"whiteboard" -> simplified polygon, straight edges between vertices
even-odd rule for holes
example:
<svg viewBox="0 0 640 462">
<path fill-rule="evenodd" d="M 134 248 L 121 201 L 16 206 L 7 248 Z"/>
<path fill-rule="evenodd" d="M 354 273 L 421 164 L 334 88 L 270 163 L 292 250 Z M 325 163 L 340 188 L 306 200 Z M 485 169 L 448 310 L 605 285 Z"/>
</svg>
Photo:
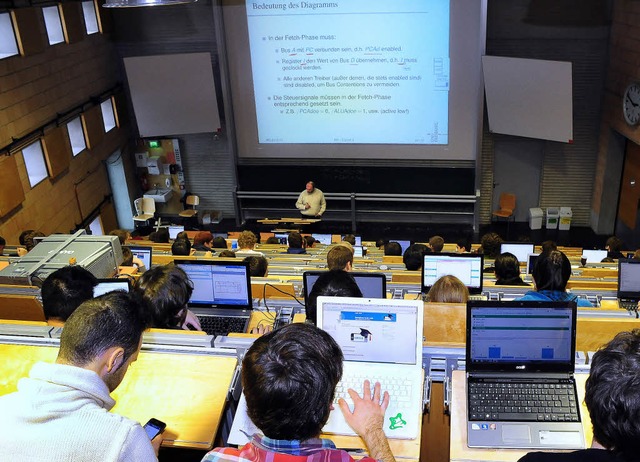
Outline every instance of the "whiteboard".
<svg viewBox="0 0 640 462">
<path fill-rule="evenodd" d="M 491 56 L 483 56 L 482 61 L 490 132 L 569 143 L 573 141 L 572 98 L 572 64 L 568 62 L 551 61 Z"/>
<path fill-rule="evenodd" d="M 141 137 L 149 137 L 214 132 L 220 128 L 220 122 L 210 53 L 191 53 L 123 58 L 139 133 Z"/>
</svg>

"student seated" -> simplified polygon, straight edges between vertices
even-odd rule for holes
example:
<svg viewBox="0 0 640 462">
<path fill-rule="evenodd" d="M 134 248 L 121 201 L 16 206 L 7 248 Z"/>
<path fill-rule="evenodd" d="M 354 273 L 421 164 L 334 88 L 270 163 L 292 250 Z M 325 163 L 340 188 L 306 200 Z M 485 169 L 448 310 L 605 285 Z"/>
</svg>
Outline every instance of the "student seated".
<svg viewBox="0 0 640 462">
<path fill-rule="evenodd" d="M 408 247 L 403 256 L 403 262 L 406 269 L 411 271 L 420 270 L 423 264 L 424 256 L 427 253 L 431 253 L 430 248 L 423 244 L 413 244 Z"/>
<path fill-rule="evenodd" d="M 219 252 L 218 257 L 223 258 L 236 258 L 236 253 L 228 249 L 226 249 Z"/>
<path fill-rule="evenodd" d="M 457 277 L 450 275 L 445 275 L 438 279 L 433 285 L 426 296 L 426 302 L 449 303 L 466 303 L 469 298 L 469 292 L 467 287 Z"/>
<path fill-rule="evenodd" d="M 565 254 L 557 250 L 552 252 L 543 253 L 538 257 L 532 273 L 535 285 L 535 290 L 527 292 L 524 296 L 517 300 L 530 301 L 576 301 L 579 307 L 594 307 L 587 299 L 579 298 L 574 294 L 570 294 L 566 292 L 566 286 L 571 274 L 571 265 Z"/>
<path fill-rule="evenodd" d="M 341 245 L 335 245 L 327 254 L 327 266 L 329 270 L 334 270 L 351 271 L 353 267 L 353 263 L 354 257 L 353 253 L 348 247 Z"/>
<path fill-rule="evenodd" d="M 640 454 L 640 401 L 638 395 L 640 388 L 640 329 L 629 332 L 621 332 L 605 346 L 594 354 L 590 366 L 590 373 L 585 386 L 585 403 L 588 409 L 593 429 L 593 438 L 591 448 L 572 452 L 532 452 L 521 458 L 519 462 L 626 462 L 637 461 Z"/>
<path fill-rule="evenodd" d="M 124 246 L 122 247 L 123 261 L 121 265 L 122 266 L 135 267 L 139 273 L 146 271 L 146 269 L 142 260 L 134 256 L 131 250 L 128 247 Z"/>
<path fill-rule="evenodd" d="M 305 254 L 306 252 L 304 246 L 304 242 L 305 242 L 300 233 L 296 232 L 291 232 L 288 236 L 288 248 L 286 253 L 291 254 Z"/>
<path fill-rule="evenodd" d="M 305 248 L 313 248 L 316 242 L 318 242 L 314 237 L 310 235 L 303 236 L 306 242 Z"/>
<path fill-rule="evenodd" d="M 322 296 L 351 297 L 363 297 L 362 293 L 354 278 L 348 272 L 341 270 L 330 270 L 320 275 L 313 286 L 308 298 L 305 309 L 307 322 L 311 323 L 315 325 L 317 321 L 317 297 Z"/>
<path fill-rule="evenodd" d="M 169 232 L 167 228 L 161 228 L 157 230 L 159 231 L 152 232 L 149 236 L 149 240 L 155 243 L 169 243 L 170 241 L 170 236 Z"/>
<path fill-rule="evenodd" d="M 556 250 L 558 250 L 557 245 L 554 241 L 550 240 L 549 240 L 542 242 L 541 247 L 542 253 L 551 251 Z"/>
<path fill-rule="evenodd" d="M 151 327 L 167 329 L 202 330 L 197 317 L 186 307 L 193 291 L 193 286 L 186 273 L 178 266 L 170 264 L 163 266 L 157 266 L 146 271 L 136 282 L 133 292 L 137 294 L 143 302 L 147 313 L 151 320 Z"/>
<path fill-rule="evenodd" d="M 218 237 L 213 238 L 212 245 L 211 247 L 214 249 L 228 249 L 226 239 L 220 236 L 216 236 Z"/>
<path fill-rule="evenodd" d="M 605 246 L 606 251 L 607 249 L 607 257 L 612 259 L 616 259 L 625 258 L 624 254 L 621 252 L 624 243 L 621 239 L 616 236 L 612 236 L 607 239 Z"/>
<path fill-rule="evenodd" d="M 471 239 L 467 237 L 463 238 L 461 238 L 456 241 L 456 252 L 459 253 L 467 253 L 471 252 L 472 247 L 471 244 Z"/>
<path fill-rule="evenodd" d="M 212 251 L 214 238 L 211 232 L 207 231 L 200 231 L 195 235 L 193 244 L 192 248 L 197 251 L 202 251 L 206 252 L 208 251 Z M 223 248 L 227 249 L 226 240 Z"/>
<path fill-rule="evenodd" d="M 277 245 L 281 244 L 279 239 L 274 236 L 270 236 L 265 242 L 265 244 L 273 245 Z"/>
<path fill-rule="evenodd" d="M 240 233 L 237 240 L 238 245 L 238 249 L 235 254 L 240 257 L 244 257 L 253 255 L 260 256 L 265 256 L 260 252 L 253 249 L 257 243 L 257 238 L 255 234 L 251 231 L 245 230 Z"/>
<path fill-rule="evenodd" d="M 441 253 L 444 246 L 445 241 L 443 240 L 445 239 L 440 236 L 436 235 L 431 237 L 428 242 L 428 246 L 434 254 L 435 253 Z"/>
<path fill-rule="evenodd" d="M 486 234 L 482 236 L 481 241 L 481 245 L 477 253 L 482 253 L 485 257 L 490 259 L 494 259 L 500 254 L 501 246 L 503 242 L 502 238 L 496 233 L 492 232 Z"/>
<path fill-rule="evenodd" d="M 188 256 L 192 254 L 191 244 L 188 239 L 176 239 L 172 245 L 171 250 L 172 255 L 183 256 Z"/>
<path fill-rule="evenodd" d="M 248 416 L 264 436 L 252 434 L 250 442 L 241 448 L 217 448 L 211 451 L 203 458 L 203 462 L 222 462 L 295 461 L 299 462 L 326 461 L 354 462 L 347 451 L 337 449 L 331 440 L 318 438 L 322 428 L 328 420 L 334 397 L 336 385 L 342 377 L 343 355 L 340 348 L 329 334 L 311 325 L 295 322 L 256 339 L 242 360 L 241 379 L 247 406 Z M 370 457 L 361 458 L 361 462 L 395 462 L 383 429 L 384 417 L 390 398 L 389 393 L 381 391 L 379 382 L 374 385 L 372 394 L 369 381 L 365 379 L 363 397 L 350 388 L 349 394 L 354 403 L 352 412 L 344 399 L 339 400 L 338 405 L 347 422 L 365 443 Z"/>
<path fill-rule="evenodd" d="M 387 256 L 401 256 L 402 254 L 402 248 L 400 244 L 398 242 L 392 241 L 384 245 L 384 255 Z"/>
<path fill-rule="evenodd" d="M 243 262 L 244 261 L 249 263 L 250 276 L 255 277 L 263 277 L 267 276 L 268 270 L 268 262 L 266 258 L 262 256 L 249 256 L 244 258 Z"/>
<path fill-rule="evenodd" d="M 494 265 L 495 265 L 496 285 L 517 286 L 530 286 L 523 281 L 520 275 L 520 265 L 516 256 L 508 252 L 499 255 L 495 260 Z"/>
<path fill-rule="evenodd" d="M 41 294 L 44 313 L 47 320 L 59 322 L 65 322 L 74 311 L 85 301 L 93 298 L 93 291 L 98 282 L 97 278 L 90 272 L 84 268 L 76 265 L 62 267 L 50 274 L 45 280 L 42 285 Z"/>
<path fill-rule="evenodd" d="M 110 230 L 109 235 L 112 235 L 117 236 L 121 245 L 125 245 L 127 241 L 131 239 L 131 235 L 130 232 L 124 229 L 115 229 L 111 231 Z"/>
</svg>

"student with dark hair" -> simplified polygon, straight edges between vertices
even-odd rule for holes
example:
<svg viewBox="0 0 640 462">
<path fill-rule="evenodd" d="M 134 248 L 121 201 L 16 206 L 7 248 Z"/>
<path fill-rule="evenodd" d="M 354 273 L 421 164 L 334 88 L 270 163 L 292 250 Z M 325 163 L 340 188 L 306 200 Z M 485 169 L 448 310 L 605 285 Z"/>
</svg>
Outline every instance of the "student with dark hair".
<svg viewBox="0 0 640 462">
<path fill-rule="evenodd" d="M 151 326 L 156 328 L 189 330 L 191 326 L 194 330 L 202 330 L 197 317 L 186 307 L 193 291 L 193 286 L 184 270 L 178 266 L 170 264 L 152 268 L 143 273 L 135 284 L 134 291 L 141 299 L 151 320 Z"/>
<path fill-rule="evenodd" d="M 305 309 L 307 321 L 315 325 L 317 321 L 317 298 L 321 296 L 359 297 L 363 297 L 362 293 L 355 280 L 348 272 L 339 270 L 331 270 L 320 275 L 313 286 L 308 298 Z"/>
<path fill-rule="evenodd" d="M 134 256 L 132 252 L 128 247 L 124 246 L 122 249 L 123 261 L 120 266 L 129 266 L 127 267 L 133 266 L 133 260 Z"/>
<path fill-rule="evenodd" d="M 605 246 L 606 251 L 607 249 L 607 257 L 609 258 L 616 259 L 625 258 L 621 251 L 623 246 L 623 241 L 616 236 L 612 236 L 607 239 Z"/>
<path fill-rule="evenodd" d="M 249 417 L 264 436 L 257 434 L 252 436 L 250 442 L 241 448 L 216 448 L 204 457 L 203 462 L 253 462 L 264 461 L 281 462 L 293 460 L 300 462 L 323 461 L 354 462 L 348 452 L 336 449 L 331 440 L 319 439 L 320 432 L 328 419 L 337 384 L 342 377 L 343 355 L 340 348 L 329 334 L 311 325 L 295 323 L 276 330 L 255 340 L 243 359 L 241 377 Z M 369 381 L 365 379 L 363 397 L 353 390 L 348 391 L 354 403 L 352 412 L 343 398 L 337 402 L 347 422 L 363 440 L 370 456 L 360 460 L 366 462 L 395 462 L 383 430 L 384 414 L 390 399 L 388 392 L 381 393 L 380 384 L 376 382 L 372 394 Z"/>
<path fill-rule="evenodd" d="M 262 256 L 247 256 L 242 260 L 249 263 L 250 276 L 255 277 L 265 277 L 268 272 L 268 262 L 266 258 Z"/>
<path fill-rule="evenodd" d="M 387 256 L 401 256 L 402 254 L 402 248 L 401 246 L 398 242 L 392 241 L 387 243 L 384 246 L 384 255 Z"/>
<path fill-rule="evenodd" d="M 157 231 L 153 232 L 149 235 L 149 240 L 155 243 L 169 243 L 170 241 L 170 236 L 169 232 L 167 228 L 159 228 Z"/>
<path fill-rule="evenodd" d="M 25 246 L 26 245 L 26 241 L 25 240 L 27 235 L 28 235 L 34 232 L 36 230 L 31 229 L 27 229 L 27 230 L 22 231 L 20 235 L 19 236 L 19 243 L 21 246 Z"/>
<path fill-rule="evenodd" d="M 530 286 L 523 281 L 520 275 L 520 265 L 516 256 L 509 252 L 505 252 L 496 257 L 494 264 L 495 265 L 496 285 L 515 286 Z"/>
<path fill-rule="evenodd" d="M 228 249 L 227 243 L 226 239 L 220 236 L 216 236 L 218 237 L 213 238 L 212 248 L 217 249 Z"/>
<path fill-rule="evenodd" d="M 349 242 L 352 246 L 355 246 L 356 244 L 356 239 L 355 235 L 351 234 L 346 234 L 343 239 L 343 241 Z"/>
<path fill-rule="evenodd" d="M 187 231 L 180 231 L 176 236 L 175 240 L 185 240 L 189 241 L 189 244 L 191 244 Z"/>
<path fill-rule="evenodd" d="M 187 239 L 176 239 L 172 245 L 171 249 L 172 255 L 187 256 L 191 255 L 191 242 Z"/>
<path fill-rule="evenodd" d="M 218 257 L 223 258 L 237 258 L 236 253 L 231 250 L 227 249 L 226 249 L 219 252 Z"/>
<path fill-rule="evenodd" d="M 430 238 L 428 243 L 428 247 L 432 250 L 433 253 L 441 253 L 444 246 L 445 241 L 443 240 L 445 239 L 440 236 L 437 235 Z"/>
<path fill-rule="evenodd" d="M 459 253 L 467 253 L 471 252 L 472 247 L 471 244 L 471 239 L 468 237 L 463 237 L 465 238 L 461 238 L 456 241 L 456 252 Z"/>
<path fill-rule="evenodd" d="M 303 245 L 304 241 L 300 233 L 296 232 L 291 232 L 288 236 L 288 246 L 287 253 L 292 254 L 302 254 L 307 253 Z"/>
<path fill-rule="evenodd" d="M 97 278 L 90 272 L 81 266 L 73 265 L 61 268 L 55 271 L 48 276 L 43 283 L 41 293 L 44 313 L 46 318 L 64 322 L 84 301 L 93 298 L 93 291 L 98 282 Z"/>
<path fill-rule="evenodd" d="M 500 254 L 501 246 L 503 239 L 496 233 L 492 232 L 486 234 L 482 236 L 481 241 L 481 246 L 478 252 L 484 254 L 486 258 L 494 259 Z"/>
<path fill-rule="evenodd" d="M 384 246 L 390 241 L 388 239 L 380 238 L 376 240 L 376 247 L 380 250 L 384 250 Z"/>
<path fill-rule="evenodd" d="M 117 236 L 121 245 L 126 245 L 124 244 L 128 241 L 127 240 L 131 239 L 131 235 L 129 231 L 122 229 L 115 229 L 111 231 L 110 230 L 109 235 L 112 235 Z"/>
<path fill-rule="evenodd" d="M 426 245 L 417 243 L 408 247 L 403 256 L 403 262 L 407 270 L 413 271 L 421 269 L 423 264 L 424 256 L 426 253 L 430 253 L 430 249 Z"/>
<path fill-rule="evenodd" d="M 126 292 L 116 291 L 84 302 L 68 319 L 61 334 L 59 351 L 55 363 L 38 362 L 31 369 L 29 376 L 20 380 L 17 392 L 0 397 L 0 431 L 4 436 L 0 440 L 0 450 L 3 459 L 15 461 L 53 461 L 72 460 L 77 462 L 102 461 L 157 461 L 157 452 L 162 440 L 162 435 L 151 441 L 139 423 L 109 412 L 116 404 L 111 394 L 122 381 L 129 367 L 137 358 L 140 349 L 142 333 L 147 326 L 138 302 Z"/>
<path fill-rule="evenodd" d="M 626 462 L 637 461 L 640 453 L 640 401 L 638 395 L 640 388 L 640 330 L 636 329 L 631 332 L 622 332 L 616 335 L 614 339 L 594 354 L 590 366 L 590 373 L 585 386 L 585 403 L 588 409 L 593 429 L 593 440 L 590 448 L 572 452 L 555 453 L 551 452 L 532 452 L 521 458 L 520 462 Z"/>
<path fill-rule="evenodd" d="M 24 256 L 29 252 L 36 246 L 38 241 L 34 238 L 45 237 L 45 234 L 39 231 L 34 231 L 32 230 L 28 232 L 24 232 L 20 236 L 20 241 L 24 248 L 18 248 L 17 252 L 19 256 Z"/>
<path fill-rule="evenodd" d="M 565 254 L 559 251 L 553 251 L 544 253 L 539 256 L 533 269 L 532 274 L 535 284 L 535 290 L 528 292 L 517 300 L 546 301 L 576 301 L 578 306 L 585 307 L 591 307 L 593 306 L 587 299 L 579 298 L 574 294 L 570 294 L 566 292 L 566 286 L 571 274 L 571 265 Z"/>
<path fill-rule="evenodd" d="M 557 244 L 553 241 L 552 240 L 548 240 L 543 242 L 542 241 L 541 247 L 542 253 L 551 251 L 558 250 Z"/>
<path fill-rule="evenodd" d="M 327 254 L 327 266 L 329 270 L 336 270 L 351 271 L 353 267 L 354 256 L 352 251 L 347 247 L 343 245 L 335 245 Z"/>
<path fill-rule="evenodd" d="M 306 248 L 313 248 L 316 242 L 317 242 L 315 238 L 314 237 L 310 235 L 303 236 L 306 242 Z"/>
<path fill-rule="evenodd" d="M 265 244 L 274 245 L 278 245 L 280 244 L 280 240 L 274 236 L 270 236 L 266 241 Z"/>
</svg>

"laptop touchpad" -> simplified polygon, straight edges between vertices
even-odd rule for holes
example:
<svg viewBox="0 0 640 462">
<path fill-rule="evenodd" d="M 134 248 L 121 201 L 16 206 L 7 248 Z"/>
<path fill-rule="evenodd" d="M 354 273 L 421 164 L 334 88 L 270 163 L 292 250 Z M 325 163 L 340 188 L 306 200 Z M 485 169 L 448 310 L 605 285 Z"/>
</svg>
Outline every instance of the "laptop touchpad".
<svg viewBox="0 0 640 462">
<path fill-rule="evenodd" d="M 502 424 L 502 438 L 504 443 L 516 444 L 527 443 L 531 443 L 531 439 L 530 426 L 523 424 Z"/>
</svg>

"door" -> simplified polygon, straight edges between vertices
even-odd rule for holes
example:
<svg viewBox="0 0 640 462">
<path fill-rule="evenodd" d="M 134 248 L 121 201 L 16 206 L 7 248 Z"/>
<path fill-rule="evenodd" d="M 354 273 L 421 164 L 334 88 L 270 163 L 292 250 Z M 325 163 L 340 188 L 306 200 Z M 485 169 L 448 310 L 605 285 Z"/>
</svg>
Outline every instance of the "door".
<svg viewBox="0 0 640 462">
<path fill-rule="evenodd" d="M 525 138 L 499 136 L 494 143 L 494 185 L 492 209 L 496 211 L 499 207 L 499 197 L 502 192 L 514 193 L 516 197 L 515 221 L 522 222 L 528 221 L 528 213 L 530 208 L 539 207 L 539 199 L 540 179 L 544 147 L 544 141 Z"/>
<path fill-rule="evenodd" d="M 625 241 L 626 247 L 630 249 L 634 249 L 640 247 L 640 238 L 637 232 L 640 228 L 638 224 L 640 203 L 640 146 L 631 141 L 627 141 L 625 152 L 625 156 L 617 215 L 616 226 L 616 235 Z"/>
</svg>

